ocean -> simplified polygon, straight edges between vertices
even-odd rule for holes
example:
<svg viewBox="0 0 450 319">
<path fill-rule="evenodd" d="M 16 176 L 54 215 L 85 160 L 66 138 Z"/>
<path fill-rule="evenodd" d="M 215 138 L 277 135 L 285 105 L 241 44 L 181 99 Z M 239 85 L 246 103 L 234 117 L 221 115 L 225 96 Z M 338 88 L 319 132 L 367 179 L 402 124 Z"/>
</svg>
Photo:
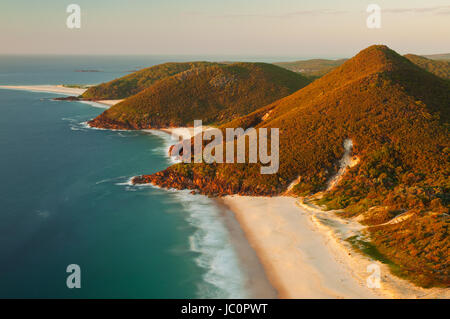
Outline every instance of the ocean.
<svg viewBox="0 0 450 319">
<path fill-rule="evenodd" d="M 0 220 L 0 298 L 240 298 L 249 296 L 245 271 L 230 240 L 230 233 L 225 224 L 222 210 L 210 198 L 182 192 L 164 190 L 148 186 L 132 186 L 128 182 L 132 176 L 159 171 L 171 164 L 166 154 L 171 141 L 169 136 L 161 132 L 113 131 L 87 128 L 85 122 L 101 113 L 103 109 L 94 104 L 51 100 L 55 94 L 0 89 Z M 133 70 L 176 59 L 165 57 L 142 57 L 0 56 L 0 85 L 63 84 L 86 84 L 103 82 L 126 74 Z M 81 270 L 81 288 L 69 289 L 65 283 L 69 274 L 65 271 L 69 264 L 78 264 Z M 102 72 L 75 72 L 89 69 Z M 179 60 L 189 60 L 193 57 L 175 58 Z"/>
</svg>

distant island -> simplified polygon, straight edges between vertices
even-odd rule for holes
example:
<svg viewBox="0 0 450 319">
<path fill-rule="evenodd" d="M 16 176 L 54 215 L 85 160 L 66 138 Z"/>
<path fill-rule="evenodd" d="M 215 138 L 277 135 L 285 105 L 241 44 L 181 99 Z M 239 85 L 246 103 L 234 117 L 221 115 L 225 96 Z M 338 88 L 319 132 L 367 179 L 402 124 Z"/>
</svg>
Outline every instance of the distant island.
<svg viewBox="0 0 450 319">
<path fill-rule="evenodd" d="M 75 72 L 101 72 L 103 71 L 92 69 L 82 69 L 78 70 L 75 70 Z"/>
</svg>

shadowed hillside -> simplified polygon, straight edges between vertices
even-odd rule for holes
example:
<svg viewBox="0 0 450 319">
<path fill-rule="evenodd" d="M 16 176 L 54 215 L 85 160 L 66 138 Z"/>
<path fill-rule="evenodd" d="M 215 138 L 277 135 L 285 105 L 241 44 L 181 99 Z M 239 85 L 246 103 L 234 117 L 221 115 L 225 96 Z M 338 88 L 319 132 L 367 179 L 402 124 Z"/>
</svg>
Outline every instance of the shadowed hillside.
<svg viewBox="0 0 450 319">
<path fill-rule="evenodd" d="M 375 249 L 398 266 L 397 274 L 408 277 L 423 286 L 450 285 L 449 260 L 450 241 L 448 235 L 449 218 L 447 214 L 450 197 L 449 161 L 450 149 L 448 126 L 450 102 L 450 83 L 424 70 L 385 46 L 371 46 L 329 73 L 302 89 L 246 116 L 238 118 L 222 127 L 272 127 L 280 129 L 280 167 L 278 173 L 270 175 L 260 175 L 260 164 L 176 164 L 162 172 L 134 179 L 136 183 L 149 182 L 165 187 L 198 189 L 202 193 L 220 195 L 228 194 L 277 195 L 285 191 L 290 183 L 298 178 L 298 183 L 293 190 L 298 195 L 307 196 L 326 189 L 327 182 L 339 169 L 339 161 L 344 153 L 343 141 L 349 138 L 353 143 L 353 154 L 361 159 L 358 164 L 346 172 L 337 186 L 323 196 L 320 203 L 332 208 L 344 209 L 347 217 L 365 214 L 370 207 L 379 207 L 384 222 L 404 212 L 409 212 L 413 215 L 405 223 L 380 226 L 372 222 L 370 232 Z"/>
<path fill-rule="evenodd" d="M 155 128 L 193 125 L 193 119 L 201 119 L 206 124 L 223 123 L 235 118 L 249 113 L 258 108 L 290 94 L 307 85 L 309 81 L 303 76 L 271 64 L 259 63 L 235 63 L 228 65 L 214 65 L 188 70 L 157 82 L 150 87 L 120 103 L 115 105 L 89 123 L 93 126 L 107 128 L 119 128 L 132 129 Z"/>
<path fill-rule="evenodd" d="M 443 60 L 450 61 L 450 53 L 445 53 L 447 54 L 438 54 L 426 55 L 422 55 L 426 58 L 436 60 Z"/>
<path fill-rule="evenodd" d="M 424 69 L 442 78 L 446 79 L 450 79 L 450 61 L 445 61 L 433 60 L 420 56 L 412 54 L 408 54 L 404 56 L 415 64 Z"/>
</svg>

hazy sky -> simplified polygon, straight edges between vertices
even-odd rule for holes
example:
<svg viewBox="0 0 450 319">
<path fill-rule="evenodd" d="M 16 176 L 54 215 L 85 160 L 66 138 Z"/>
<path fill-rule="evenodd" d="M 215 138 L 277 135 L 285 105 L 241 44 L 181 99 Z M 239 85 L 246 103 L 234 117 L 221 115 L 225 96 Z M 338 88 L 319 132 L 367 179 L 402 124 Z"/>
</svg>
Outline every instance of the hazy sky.
<svg viewBox="0 0 450 319">
<path fill-rule="evenodd" d="M 450 53 L 450 0 L 389 0 L 383 1 L 345 0 L 172 0 L 41 0 L 37 1 L 23 0 L 0 0 L 0 54 L 32 54 L 36 53 L 67 54 L 190 54 L 213 55 L 238 55 L 320 57 L 342 57 L 352 55 L 371 44 L 378 43 L 386 44 L 400 53 Z M 368 29 L 366 25 L 367 14 L 366 9 L 369 3 L 377 3 L 382 9 L 381 29 Z M 81 29 L 69 29 L 66 25 L 66 8 L 71 2 L 81 6 Z"/>
</svg>

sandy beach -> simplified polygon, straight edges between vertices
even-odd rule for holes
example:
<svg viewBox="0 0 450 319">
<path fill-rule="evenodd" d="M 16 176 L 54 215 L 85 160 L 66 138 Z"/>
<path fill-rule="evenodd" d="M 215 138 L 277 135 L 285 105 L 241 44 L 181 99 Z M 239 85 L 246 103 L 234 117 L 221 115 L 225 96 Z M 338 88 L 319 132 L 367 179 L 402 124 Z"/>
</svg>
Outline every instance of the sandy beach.
<svg viewBox="0 0 450 319">
<path fill-rule="evenodd" d="M 219 200 L 233 211 L 247 238 L 264 267 L 269 280 L 279 293 L 279 298 L 449 298 L 449 291 L 443 288 L 423 289 L 392 275 L 386 266 L 354 251 L 350 247 L 343 239 L 360 230 L 362 226 L 358 222 L 344 220 L 334 215 L 303 204 L 301 200 L 293 197 L 259 197 L 227 196 Z M 366 267 L 372 264 L 379 265 L 381 272 L 380 288 L 368 288 L 367 279 L 371 274 Z"/>
<path fill-rule="evenodd" d="M 158 129 L 171 135 L 177 140 L 180 138 L 185 139 L 189 139 L 193 137 L 194 135 L 194 127 L 176 127 L 172 128 L 164 128 Z M 202 126 L 202 131 L 206 131 L 210 129 L 214 129 L 214 127 L 208 126 Z"/>
<path fill-rule="evenodd" d="M 13 86 L 7 85 L 9 86 L 1 85 L 0 89 L 4 89 L 21 90 L 35 92 L 39 92 L 52 93 L 70 96 L 78 96 L 84 93 L 88 89 L 66 87 L 62 85 L 35 85 L 17 86 Z M 107 106 L 111 106 L 117 104 L 123 100 L 98 100 L 94 103 L 99 103 Z"/>
<path fill-rule="evenodd" d="M 66 87 L 62 85 L 37 85 L 17 86 L 8 85 L 8 86 L 2 85 L 4 86 L 0 86 L 0 88 L 5 89 L 23 90 L 27 91 L 40 92 L 55 93 L 65 95 L 75 95 L 77 96 L 83 94 L 86 90 L 87 89 L 78 88 L 74 88 Z"/>
</svg>

